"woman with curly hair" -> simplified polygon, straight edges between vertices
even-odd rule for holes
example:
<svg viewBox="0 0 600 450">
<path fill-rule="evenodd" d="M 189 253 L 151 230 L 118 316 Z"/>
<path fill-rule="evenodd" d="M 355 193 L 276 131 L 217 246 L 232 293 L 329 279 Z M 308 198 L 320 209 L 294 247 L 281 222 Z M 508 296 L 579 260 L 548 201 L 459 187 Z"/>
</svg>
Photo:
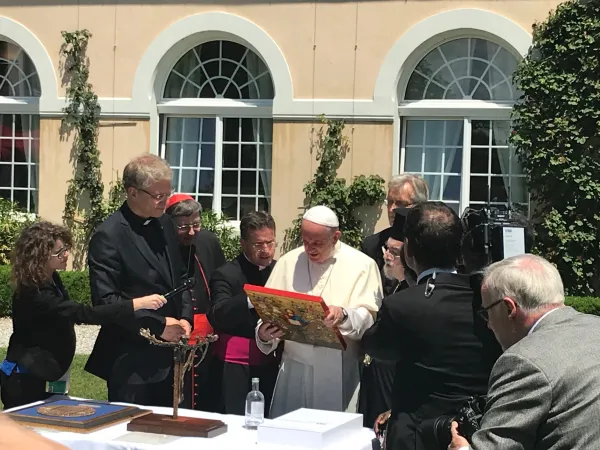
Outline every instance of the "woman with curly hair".
<svg viewBox="0 0 600 450">
<path fill-rule="evenodd" d="M 5 408 L 11 408 L 47 398 L 50 394 L 46 392 L 46 383 L 61 379 L 68 371 L 75 353 L 76 343 L 74 325 L 83 323 L 100 325 L 134 320 L 134 311 L 140 309 L 158 309 L 167 301 L 162 297 L 146 297 L 116 304 L 89 306 L 71 301 L 57 271 L 66 269 L 73 237 L 67 228 L 44 221 L 40 221 L 27 227 L 21 232 L 13 251 L 12 281 L 13 285 L 12 314 L 13 330 L 6 357 L 0 366 L 0 394 Z"/>
</svg>

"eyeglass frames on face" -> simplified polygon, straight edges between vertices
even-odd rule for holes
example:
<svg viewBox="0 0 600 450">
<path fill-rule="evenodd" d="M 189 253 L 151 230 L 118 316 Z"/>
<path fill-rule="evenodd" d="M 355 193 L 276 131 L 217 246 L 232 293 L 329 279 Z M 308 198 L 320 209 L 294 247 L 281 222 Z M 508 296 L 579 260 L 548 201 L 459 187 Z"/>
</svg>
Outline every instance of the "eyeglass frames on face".
<svg viewBox="0 0 600 450">
<path fill-rule="evenodd" d="M 201 223 L 197 222 L 198 223 L 187 224 L 181 225 L 177 225 L 176 228 L 181 231 L 188 231 L 188 232 L 192 229 L 196 231 L 199 231 L 201 228 Z"/>
<path fill-rule="evenodd" d="M 399 258 L 402 256 L 400 255 L 395 253 L 386 245 L 385 245 L 381 247 L 382 249 L 383 254 L 385 255 L 386 253 L 393 257 L 394 259 Z"/>
<path fill-rule="evenodd" d="M 384 201 L 387 206 L 391 206 L 395 208 L 409 208 L 413 206 L 413 204 L 409 202 L 407 202 L 391 199 L 392 198 L 388 198 Z"/>
<path fill-rule="evenodd" d="M 251 244 L 254 249 L 258 249 L 267 248 L 271 249 L 277 245 L 277 242 L 275 241 L 267 241 L 265 242 L 261 242 L 253 243 Z"/>
<path fill-rule="evenodd" d="M 172 189 L 169 193 L 165 193 L 153 194 L 148 191 L 144 189 L 138 188 L 138 190 L 143 192 L 145 193 L 153 199 L 159 202 L 164 200 L 171 196 L 172 195 L 174 191 Z"/>
<path fill-rule="evenodd" d="M 488 322 L 489 320 L 489 310 L 495 306 L 503 302 L 504 298 L 501 299 L 494 302 L 490 305 L 486 307 L 483 307 L 477 311 L 480 316 L 484 321 Z"/>
<path fill-rule="evenodd" d="M 64 253 L 69 251 L 69 248 L 67 247 L 63 247 L 60 249 L 55 253 L 50 255 L 53 257 L 62 258 L 64 255 Z"/>
</svg>

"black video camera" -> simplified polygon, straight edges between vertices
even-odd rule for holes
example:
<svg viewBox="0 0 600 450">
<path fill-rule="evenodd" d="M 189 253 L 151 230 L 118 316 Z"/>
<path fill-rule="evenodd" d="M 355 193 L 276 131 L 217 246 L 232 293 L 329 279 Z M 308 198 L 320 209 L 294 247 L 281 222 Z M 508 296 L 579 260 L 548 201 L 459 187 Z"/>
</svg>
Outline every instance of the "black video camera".
<svg viewBox="0 0 600 450">
<path fill-rule="evenodd" d="M 420 428 L 423 441 L 425 448 L 433 450 L 435 449 L 446 450 L 450 444 L 452 439 L 451 432 L 451 425 L 453 421 L 458 422 L 458 432 L 470 442 L 474 433 L 479 430 L 485 407 L 486 400 L 485 396 L 470 397 L 455 413 L 444 414 L 432 420 L 422 422 Z"/>
<path fill-rule="evenodd" d="M 508 208 L 494 207 L 488 205 L 481 209 L 467 208 L 462 215 L 461 220 L 463 227 L 463 234 L 461 252 L 464 265 L 469 273 L 477 271 L 495 262 L 503 260 L 507 254 L 516 254 L 515 252 L 520 246 L 520 252 L 525 253 L 530 252 L 533 245 L 533 233 L 531 225 L 525 216 L 511 210 L 510 205 Z"/>
</svg>

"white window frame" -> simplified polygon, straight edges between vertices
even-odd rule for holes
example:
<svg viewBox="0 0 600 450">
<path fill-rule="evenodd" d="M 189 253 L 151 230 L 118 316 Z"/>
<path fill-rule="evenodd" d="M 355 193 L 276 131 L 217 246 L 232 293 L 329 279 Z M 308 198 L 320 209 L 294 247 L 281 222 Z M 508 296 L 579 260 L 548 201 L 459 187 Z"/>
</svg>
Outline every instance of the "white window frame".
<svg viewBox="0 0 600 450">
<path fill-rule="evenodd" d="M 483 39 L 496 44 L 513 54 L 519 60 L 522 56 L 493 33 L 468 32 L 464 33 L 453 30 L 450 34 L 442 33 L 431 39 L 410 56 L 402 76 L 396 85 L 398 107 L 397 122 L 395 126 L 395 157 L 393 173 L 404 173 L 406 132 L 406 127 L 405 123 L 407 119 L 420 120 L 463 120 L 463 154 L 459 210 L 461 214 L 469 204 L 470 180 L 471 136 L 471 120 L 504 120 L 511 121 L 512 111 L 515 101 L 491 101 L 467 99 L 446 100 L 440 99 L 404 100 L 404 95 L 412 74 L 421 61 L 432 51 L 447 41 L 458 39 Z"/>
<path fill-rule="evenodd" d="M 208 110 L 213 113 L 199 114 L 177 114 L 161 113 L 162 126 L 160 140 L 159 154 L 162 158 L 166 158 L 166 147 L 167 119 L 174 117 L 197 119 L 215 119 L 215 158 L 214 177 L 213 200 L 213 206 L 212 210 L 219 214 L 222 214 L 222 182 L 223 160 L 223 121 L 227 118 L 241 119 L 250 118 L 256 118 L 266 120 L 273 120 L 272 115 L 265 117 L 264 110 L 260 111 L 262 115 L 256 113 L 257 109 L 241 108 L 237 107 L 233 109 L 235 114 L 230 113 L 233 111 L 224 109 L 228 114 L 218 114 L 214 106 Z M 240 221 L 236 219 L 228 221 L 233 226 L 238 226 Z M 246 198 L 239 194 L 240 186 L 239 187 L 240 180 L 238 177 L 238 192 L 237 196 L 239 208 L 239 198 Z M 267 197 L 272 199 L 272 192 L 269 192 Z M 190 193 L 190 195 L 197 195 L 197 193 Z M 178 183 L 181 184 L 181 175 Z M 184 100 L 196 100 L 194 99 L 181 99 Z M 230 198 L 234 195 L 226 195 Z M 180 158 L 184 157 L 182 152 Z M 217 100 L 227 100 L 225 99 L 214 99 Z M 207 99 L 197 99 L 203 101 Z M 196 108 L 191 108 L 194 112 Z M 256 175 L 259 176 L 258 170 Z"/>
<path fill-rule="evenodd" d="M 0 96 L 0 115 L 25 115 L 29 116 L 29 128 L 28 133 L 32 132 L 32 118 L 36 117 L 38 126 L 38 138 L 34 140 L 33 136 L 21 137 L 19 139 L 28 142 L 28 161 L 24 163 L 14 162 L 14 146 L 17 139 L 15 135 L 16 133 L 14 116 L 12 122 L 12 132 L 10 137 L 4 137 L 3 140 L 8 140 L 12 141 L 12 162 L 6 162 L 1 165 L 6 166 L 11 165 L 11 186 L 0 186 L 0 190 L 11 192 L 11 199 L 7 199 L 14 202 L 14 191 L 23 191 L 27 193 L 27 205 L 24 209 L 29 213 L 37 214 L 39 212 L 40 192 L 40 182 L 39 178 L 40 170 L 40 143 L 41 137 L 39 134 L 41 130 L 40 100 L 43 88 L 42 81 L 36 62 L 23 47 L 16 42 L 3 36 L 1 40 L 19 48 L 17 56 L 23 53 L 30 59 L 36 72 L 29 74 L 25 74 L 17 65 L 13 60 L 12 65 L 15 66 L 8 69 L 14 71 L 16 66 L 26 81 L 21 81 L 29 84 L 29 79 L 33 76 L 37 77 L 41 92 L 39 97 L 5 96 Z M 26 166 L 28 171 L 28 185 L 25 187 L 15 187 L 15 166 Z M 35 140 L 38 143 L 38 158 L 37 162 L 32 162 L 31 156 L 32 152 L 32 144 Z M 36 186 L 31 188 L 32 172 L 36 171 Z M 31 192 L 35 192 L 37 199 L 35 207 L 31 204 Z M 9 82 L 5 77 L 0 80 L 0 85 Z"/>
<path fill-rule="evenodd" d="M 240 119 L 244 118 L 269 120 L 273 121 L 273 99 L 244 99 L 240 100 L 224 98 L 182 98 L 172 99 L 163 97 L 168 80 L 172 70 L 183 56 L 203 42 L 197 41 L 190 46 L 182 47 L 177 56 L 173 57 L 161 81 L 157 86 L 157 102 L 158 122 L 162 121 L 158 134 L 158 147 L 160 156 L 164 158 L 166 154 L 166 130 L 168 117 L 196 118 L 212 118 L 216 119 L 215 144 L 215 168 L 213 196 L 213 211 L 222 215 L 222 203 L 223 119 L 228 118 Z M 221 36 L 214 35 L 204 41 L 227 40 L 237 43 L 258 54 L 254 47 L 233 35 Z M 272 69 L 267 62 L 263 59 L 271 77 L 275 90 L 275 81 Z M 239 220 L 229 220 L 231 226 L 239 226 Z M 268 192 L 268 197 L 272 199 L 272 192 Z"/>
<path fill-rule="evenodd" d="M 470 169 L 471 157 L 471 143 L 472 121 L 505 120 L 511 121 L 510 112 L 507 114 L 492 114 L 484 115 L 482 110 L 476 109 L 472 109 L 470 114 L 461 115 L 455 114 L 447 114 L 452 108 L 446 108 L 446 116 L 440 113 L 436 114 L 432 111 L 432 114 L 415 115 L 409 114 L 401 114 L 407 110 L 400 109 L 400 127 L 399 131 L 400 137 L 400 150 L 399 173 L 404 173 L 406 145 L 406 132 L 407 128 L 406 123 L 407 120 L 463 120 L 463 131 L 461 179 L 461 185 L 459 205 L 459 209 L 460 215 L 470 203 L 470 185 L 471 173 Z M 426 101 L 429 103 L 449 103 L 446 101 Z M 461 111 L 469 112 L 469 109 L 463 107 Z M 470 101 L 462 101 L 467 104 Z"/>
</svg>

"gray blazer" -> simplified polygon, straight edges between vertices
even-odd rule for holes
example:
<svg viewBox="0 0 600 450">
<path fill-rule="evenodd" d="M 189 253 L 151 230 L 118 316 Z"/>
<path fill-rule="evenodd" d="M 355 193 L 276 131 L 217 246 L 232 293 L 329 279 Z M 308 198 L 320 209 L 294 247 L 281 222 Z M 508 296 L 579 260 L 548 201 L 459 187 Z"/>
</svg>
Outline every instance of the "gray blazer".
<svg viewBox="0 0 600 450">
<path fill-rule="evenodd" d="M 490 375 L 488 401 L 480 430 L 474 434 L 472 448 L 479 450 L 493 449 L 510 450 L 550 450 L 600 449 L 600 317 L 580 313 L 569 307 L 563 307 L 545 317 L 537 324 L 532 333 L 508 349 L 497 361 Z"/>
</svg>

